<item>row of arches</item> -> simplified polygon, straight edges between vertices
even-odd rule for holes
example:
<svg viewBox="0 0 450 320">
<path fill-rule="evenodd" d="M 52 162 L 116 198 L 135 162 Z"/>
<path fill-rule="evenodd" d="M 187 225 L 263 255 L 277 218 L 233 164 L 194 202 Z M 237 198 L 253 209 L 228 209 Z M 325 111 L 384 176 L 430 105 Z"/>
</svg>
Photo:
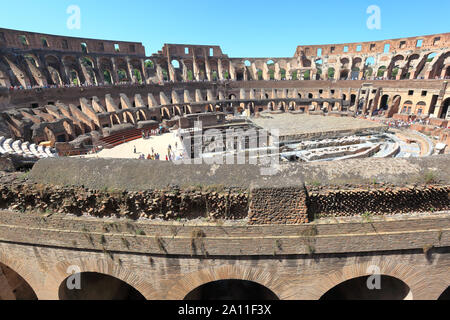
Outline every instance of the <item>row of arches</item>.
<svg viewBox="0 0 450 320">
<path fill-rule="evenodd" d="M 53 54 L 39 55 L 31 53 L 27 53 L 22 55 L 8 55 L 0 56 L 0 85 L 5 86 L 22 86 L 26 87 L 31 86 L 64 85 L 77 85 L 86 84 L 90 85 L 107 84 L 115 84 L 119 82 L 145 83 L 144 68 L 140 59 L 132 58 L 127 60 L 121 57 L 110 58 L 106 57 L 99 57 L 95 59 L 86 55 L 77 57 L 68 55 L 57 56 Z"/>
<path fill-rule="evenodd" d="M 84 272 L 73 274 L 60 283 L 58 290 L 58 298 L 62 300 L 145 300 L 144 295 L 128 283 L 111 275 L 95 272 Z M 410 288 L 406 283 L 395 277 L 387 275 L 382 275 L 377 279 L 373 280 L 370 276 L 363 276 L 349 279 L 331 288 L 321 296 L 319 300 L 409 300 L 413 298 Z M 224 279 L 207 282 L 193 289 L 184 296 L 184 300 L 279 300 L 278 296 L 269 288 L 254 281 L 239 279 Z M 16 272 L 0 262 L 0 300 L 37 300 L 37 295 L 31 286 Z M 439 300 L 450 300 L 450 286 L 440 295 Z"/>
</svg>

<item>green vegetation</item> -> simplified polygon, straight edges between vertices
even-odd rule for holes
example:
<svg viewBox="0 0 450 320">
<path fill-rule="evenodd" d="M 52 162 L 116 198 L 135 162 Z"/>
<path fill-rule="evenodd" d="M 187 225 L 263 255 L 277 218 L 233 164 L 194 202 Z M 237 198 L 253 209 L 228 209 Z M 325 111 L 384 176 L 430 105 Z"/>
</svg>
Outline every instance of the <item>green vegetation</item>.
<svg viewBox="0 0 450 320">
<path fill-rule="evenodd" d="M 429 171 L 425 172 L 423 177 L 426 184 L 430 184 L 435 183 L 437 182 L 437 178 L 434 172 L 427 170 Z"/>
<path fill-rule="evenodd" d="M 368 222 L 369 223 L 373 222 L 372 218 L 373 214 L 368 211 L 365 212 L 361 215 L 364 221 Z"/>
</svg>

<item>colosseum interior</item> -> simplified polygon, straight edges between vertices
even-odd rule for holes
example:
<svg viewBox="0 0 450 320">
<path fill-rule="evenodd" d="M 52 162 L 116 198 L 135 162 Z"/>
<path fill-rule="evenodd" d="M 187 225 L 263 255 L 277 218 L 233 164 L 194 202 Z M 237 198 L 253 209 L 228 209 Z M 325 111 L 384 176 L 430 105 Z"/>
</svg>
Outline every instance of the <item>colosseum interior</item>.
<svg viewBox="0 0 450 320">
<path fill-rule="evenodd" d="M 147 57 L 142 43 L 66 37 L 0 28 L 0 299 L 13 300 L 117 300 L 121 299 L 178 300 L 316 300 L 370 299 L 389 300 L 433 300 L 450 298 L 450 128 L 450 87 L 450 33 L 370 42 L 298 46 L 292 58 L 231 58 L 218 46 L 179 44 L 165 44 L 161 50 Z M 366 284 L 374 274 L 379 276 L 383 288 L 372 291 Z M 168 151 L 154 156 L 157 140 L 172 144 Z"/>
</svg>

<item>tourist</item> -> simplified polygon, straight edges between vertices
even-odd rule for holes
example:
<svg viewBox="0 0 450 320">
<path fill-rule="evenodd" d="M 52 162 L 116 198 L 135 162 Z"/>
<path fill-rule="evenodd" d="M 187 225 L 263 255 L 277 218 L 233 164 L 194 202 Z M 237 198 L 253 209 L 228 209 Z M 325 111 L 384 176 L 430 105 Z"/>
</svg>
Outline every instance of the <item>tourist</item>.
<svg viewBox="0 0 450 320">
<path fill-rule="evenodd" d="M 137 153 L 136 146 L 134 146 L 134 154 L 136 154 Z"/>
</svg>

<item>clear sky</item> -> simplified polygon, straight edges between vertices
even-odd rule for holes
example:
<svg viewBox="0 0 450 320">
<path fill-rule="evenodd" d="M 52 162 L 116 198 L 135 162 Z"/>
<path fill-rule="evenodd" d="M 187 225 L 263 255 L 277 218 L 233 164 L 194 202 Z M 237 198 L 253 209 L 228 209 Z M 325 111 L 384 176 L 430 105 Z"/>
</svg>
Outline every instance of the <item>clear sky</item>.
<svg viewBox="0 0 450 320">
<path fill-rule="evenodd" d="M 80 37 L 142 42 L 146 48 L 147 56 L 161 49 L 164 43 L 220 45 L 223 51 L 231 57 L 293 57 L 297 45 L 305 45 L 369 41 L 450 32 L 450 0 L 444 0 L 312 0 L 275 0 L 271 1 L 257 0 L 110 0 L 22 0 L 10 1 L 0 0 L 2 10 L 0 12 L 0 27 L 21 30 Z M 67 24 L 68 17 L 67 8 L 71 5 L 77 5 L 81 12 L 81 29 L 68 29 Z M 370 4 L 380 7 L 381 29 L 369 29 L 366 23 L 371 15 L 366 12 Z"/>
</svg>

